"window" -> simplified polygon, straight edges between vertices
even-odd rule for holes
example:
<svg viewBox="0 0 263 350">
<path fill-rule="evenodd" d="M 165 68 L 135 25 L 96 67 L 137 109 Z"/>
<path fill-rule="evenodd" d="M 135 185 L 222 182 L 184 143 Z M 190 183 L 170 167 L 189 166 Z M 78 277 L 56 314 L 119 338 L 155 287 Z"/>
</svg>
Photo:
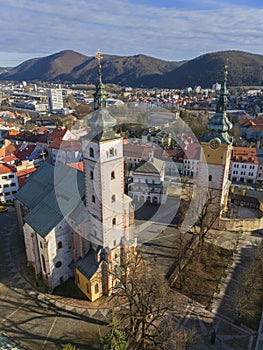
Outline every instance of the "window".
<svg viewBox="0 0 263 350">
<path fill-rule="evenodd" d="M 212 181 L 212 175 L 209 175 L 209 181 Z"/>
<path fill-rule="evenodd" d="M 75 275 L 76 283 L 79 284 L 80 283 L 79 276 L 77 273 Z"/>
<path fill-rule="evenodd" d="M 90 293 L 90 289 L 89 284 L 86 284 L 86 290 L 89 295 Z"/>
<path fill-rule="evenodd" d="M 56 262 L 55 267 L 58 268 L 62 266 L 62 262 L 61 261 L 57 261 L 59 262 Z"/>
<path fill-rule="evenodd" d="M 118 254 L 116 252 L 115 254 L 115 259 L 119 258 L 118 257 Z"/>
<path fill-rule="evenodd" d="M 94 158 L 94 150 L 91 146 L 89 149 L 89 155 L 90 157 Z"/>
<path fill-rule="evenodd" d="M 92 202 L 95 203 L 95 197 L 96 196 L 92 195 Z"/>
<path fill-rule="evenodd" d="M 93 171 L 90 171 L 90 180 L 93 180 L 93 175 L 94 177 Z"/>
<path fill-rule="evenodd" d="M 42 242 L 40 242 L 40 247 L 42 250 L 43 247 Z"/>
<path fill-rule="evenodd" d="M 112 224 L 113 226 L 116 225 L 116 218 L 113 218 L 112 220 Z"/>
<path fill-rule="evenodd" d="M 95 293 L 96 295 L 99 291 L 99 287 L 98 283 L 96 283 L 94 289 L 95 289 Z"/>
<path fill-rule="evenodd" d="M 7 179 L 7 176 L 2 176 L 2 179 Z"/>
<path fill-rule="evenodd" d="M 114 149 L 112 146 L 109 150 L 109 155 L 110 157 L 114 156 Z"/>
<path fill-rule="evenodd" d="M 12 174 L 8 176 L 10 177 L 8 178 L 14 178 L 14 175 Z"/>
<path fill-rule="evenodd" d="M 43 255 L 43 253 L 41 256 L 43 269 L 46 274 L 46 268 L 45 259 Z"/>
<path fill-rule="evenodd" d="M 111 180 L 115 179 L 115 171 L 112 171 L 111 174 Z"/>
<path fill-rule="evenodd" d="M 63 246 L 61 241 L 59 241 L 57 247 L 57 249 L 61 249 Z"/>
<path fill-rule="evenodd" d="M 116 246 L 116 240 L 114 240 L 113 245 Z"/>
<path fill-rule="evenodd" d="M 17 185 L 15 183 L 11 183 L 11 187 L 13 187 Z"/>
<path fill-rule="evenodd" d="M 116 196 L 117 195 L 113 194 L 111 199 L 112 203 L 116 201 Z"/>
</svg>

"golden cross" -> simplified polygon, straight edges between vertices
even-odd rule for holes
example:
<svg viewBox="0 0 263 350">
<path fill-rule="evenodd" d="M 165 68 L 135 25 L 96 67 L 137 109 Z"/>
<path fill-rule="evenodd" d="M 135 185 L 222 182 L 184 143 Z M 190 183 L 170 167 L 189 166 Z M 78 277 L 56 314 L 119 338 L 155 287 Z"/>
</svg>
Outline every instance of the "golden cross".
<svg viewBox="0 0 263 350">
<path fill-rule="evenodd" d="M 227 70 L 228 66 L 226 64 L 224 67 L 225 71 L 224 72 L 225 78 L 228 74 L 228 71 Z"/>
<path fill-rule="evenodd" d="M 98 48 L 96 59 L 97 57 L 98 65 L 100 65 L 100 62 L 103 57 L 104 56 L 101 56 L 100 48 L 99 50 Z"/>
</svg>

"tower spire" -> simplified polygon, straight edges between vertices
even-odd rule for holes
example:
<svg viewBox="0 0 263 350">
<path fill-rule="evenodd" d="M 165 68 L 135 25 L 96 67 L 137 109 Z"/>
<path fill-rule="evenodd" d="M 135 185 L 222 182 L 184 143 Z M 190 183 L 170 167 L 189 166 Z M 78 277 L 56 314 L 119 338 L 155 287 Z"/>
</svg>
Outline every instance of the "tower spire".
<svg viewBox="0 0 263 350">
<path fill-rule="evenodd" d="M 98 69 L 98 81 L 94 95 L 94 110 L 101 109 L 99 110 L 107 108 L 108 104 L 108 97 L 106 93 L 104 84 L 102 83 L 101 70 L 101 60 L 102 58 L 100 49 L 98 49 L 96 59 L 97 59 Z"/>
<path fill-rule="evenodd" d="M 224 67 L 224 81 L 221 88 L 219 97 L 217 102 L 216 111 L 215 115 L 211 119 L 207 124 L 206 127 L 210 132 L 209 134 L 204 136 L 201 140 L 206 142 L 211 140 L 213 138 L 218 137 L 222 142 L 227 144 L 231 143 L 231 139 L 228 133 L 232 129 L 232 124 L 229 120 L 227 116 L 227 104 L 228 98 L 227 81 L 228 69 L 226 64 Z"/>
</svg>

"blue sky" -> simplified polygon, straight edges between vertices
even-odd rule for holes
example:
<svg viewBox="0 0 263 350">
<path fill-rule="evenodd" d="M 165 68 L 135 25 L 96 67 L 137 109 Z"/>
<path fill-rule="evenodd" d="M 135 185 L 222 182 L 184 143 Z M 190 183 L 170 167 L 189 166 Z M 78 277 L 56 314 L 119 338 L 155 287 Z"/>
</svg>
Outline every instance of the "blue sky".
<svg viewBox="0 0 263 350">
<path fill-rule="evenodd" d="M 14 66 L 30 58 L 49 55 L 62 50 L 69 49 L 91 56 L 95 55 L 99 47 L 103 53 L 121 55 L 133 55 L 141 53 L 154 57 L 171 61 L 177 61 L 194 58 L 205 53 L 231 49 L 263 54 L 263 5 L 260 1 L 228 0 L 127 0 L 44 0 L 0 0 L 1 11 L 0 20 L 0 66 Z"/>
</svg>

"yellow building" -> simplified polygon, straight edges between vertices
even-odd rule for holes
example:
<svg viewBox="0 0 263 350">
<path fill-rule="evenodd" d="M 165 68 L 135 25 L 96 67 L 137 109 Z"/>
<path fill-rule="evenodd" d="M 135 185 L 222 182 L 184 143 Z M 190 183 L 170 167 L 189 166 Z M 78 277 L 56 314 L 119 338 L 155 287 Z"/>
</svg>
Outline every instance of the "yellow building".
<svg viewBox="0 0 263 350">
<path fill-rule="evenodd" d="M 216 204 L 219 205 L 222 210 L 226 210 L 228 198 L 229 188 L 230 187 L 229 174 L 231 156 L 232 144 L 232 139 L 228 133 L 232 127 L 232 123 L 228 120 L 226 111 L 227 105 L 227 99 L 228 91 L 226 86 L 227 76 L 227 71 L 224 72 L 224 82 L 220 91 L 220 95 L 218 101 L 215 115 L 211 118 L 207 125 L 209 132 L 208 134 L 202 137 L 201 142 L 202 149 L 200 163 L 200 176 L 207 180 L 207 186 L 210 192 L 216 199 Z"/>
</svg>

